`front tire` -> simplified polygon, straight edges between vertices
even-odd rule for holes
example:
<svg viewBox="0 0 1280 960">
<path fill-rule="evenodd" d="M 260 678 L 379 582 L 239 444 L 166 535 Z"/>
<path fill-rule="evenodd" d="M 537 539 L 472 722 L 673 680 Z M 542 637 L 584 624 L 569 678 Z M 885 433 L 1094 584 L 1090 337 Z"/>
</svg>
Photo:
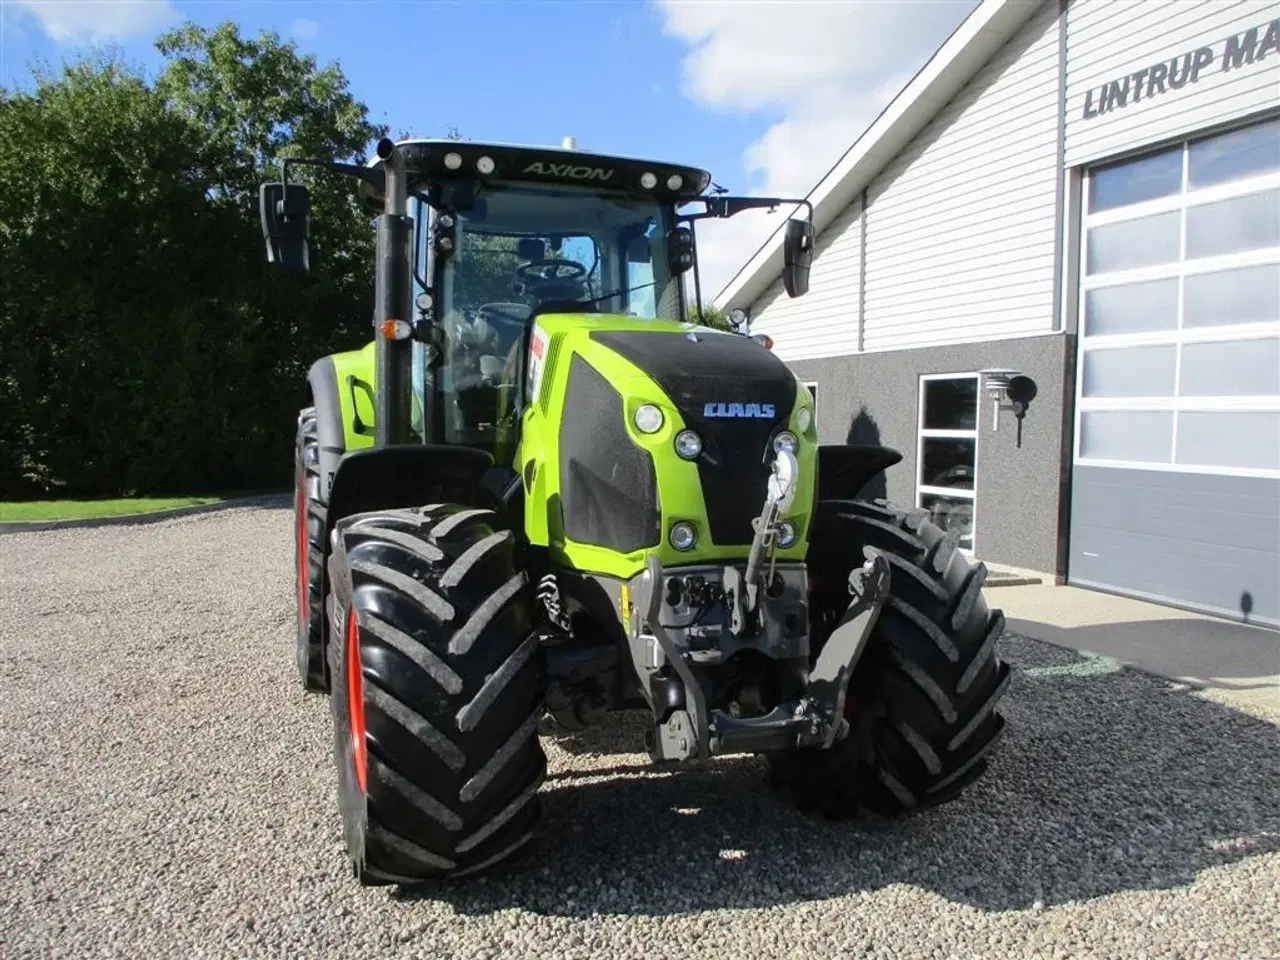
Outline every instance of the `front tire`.
<svg viewBox="0 0 1280 960">
<path fill-rule="evenodd" d="M 821 501 L 816 509 L 808 561 L 813 585 L 811 608 L 817 649 L 849 602 L 847 575 L 864 561 L 863 548 L 871 545 L 885 554 L 891 568 L 890 593 L 849 685 L 845 709 L 851 733 L 827 751 L 808 750 L 768 757 L 773 782 L 789 787 L 796 803 L 803 809 L 819 808 L 831 816 L 846 816 L 860 806 L 886 816 L 933 807 L 954 799 L 985 772 L 991 751 L 1005 729 L 1005 721 L 995 708 L 1010 684 L 1011 668 L 998 657 L 996 647 L 1006 623 L 1002 611 L 990 609 L 982 592 L 986 571 L 984 564 L 971 564 L 924 511 L 902 511 L 883 501 Z"/>
<path fill-rule="evenodd" d="M 540 816 L 539 793 L 547 762 L 536 731 L 544 706 L 544 679 L 529 582 L 515 562 L 516 536 L 497 526 L 493 512 L 452 505 L 361 514 L 339 521 L 330 566 L 333 593 L 330 656 L 336 758 L 346 847 L 356 876 L 363 885 L 409 884 L 482 872 L 507 860 L 532 839 Z"/>
</svg>

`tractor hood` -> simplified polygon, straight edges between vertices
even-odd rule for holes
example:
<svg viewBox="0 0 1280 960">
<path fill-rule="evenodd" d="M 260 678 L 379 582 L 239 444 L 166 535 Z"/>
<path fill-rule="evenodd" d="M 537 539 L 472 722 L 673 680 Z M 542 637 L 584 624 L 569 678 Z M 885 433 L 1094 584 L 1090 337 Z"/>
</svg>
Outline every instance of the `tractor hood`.
<svg viewBox="0 0 1280 960">
<path fill-rule="evenodd" d="M 795 374 L 769 350 L 748 337 L 698 329 L 688 330 L 592 330 L 590 339 L 637 367 L 660 388 L 688 426 L 698 432 L 704 444 L 697 466 L 712 539 L 719 545 L 750 543 L 754 534 L 750 523 L 759 513 L 766 494 L 773 438 L 789 424 L 800 386 Z"/>
</svg>

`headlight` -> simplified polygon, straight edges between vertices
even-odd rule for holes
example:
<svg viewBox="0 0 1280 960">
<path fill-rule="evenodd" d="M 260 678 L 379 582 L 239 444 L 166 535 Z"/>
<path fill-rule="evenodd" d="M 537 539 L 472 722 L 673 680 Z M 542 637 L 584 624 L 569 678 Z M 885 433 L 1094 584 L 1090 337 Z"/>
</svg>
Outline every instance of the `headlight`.
<svg viewBox="0 0 1280 960">
<path fill-rule="evenodd" d="M 694 460 L 700 455 L 703 445 L 700 437 L 694 430 L 684 429 L 676 437 L 674 443 L 676 451 L 681 458 L 688 460 Z"/>
<path fill-rule="evenodd" d="M 634 414 L 634 424 L 639 431 L 646 434 L 652 434 L 661 429 L 664 419 L 662 412 L 657 406 L 650 404 L 643 404 L 637 408 Z"/>
<path fill-rule="evenodd" d="M 796 540 L 797 532 L 795 527 L 790 521 L 783 521 L 777 525 L 776 530 L 777 545 L 784 549 L 788 548 L 794 544 Z"/>
<path fill-rule="evenodd" d="M 795 435 L 788 431 L 783 431 L 776 436 L 773 444 L 775 452 L 781 452 L 784 450 L 795 454 L 798 445 L 798 441 Z"/>
<path fill-rule="evenodd" d="M 682 521 L 673 525 L 669 534 L 669 541 L 672 547 L 680 551 L 686 551 L 692 548 L 696 541 L 696 533 L 692 524 Z"/>
<path fill-rule="evenodd" d="M 797 414 L 797 423 L 801 432 L 807 432 L 811 423 L 811 414 L 808 407 L 801 407 Z"/>
</svg>

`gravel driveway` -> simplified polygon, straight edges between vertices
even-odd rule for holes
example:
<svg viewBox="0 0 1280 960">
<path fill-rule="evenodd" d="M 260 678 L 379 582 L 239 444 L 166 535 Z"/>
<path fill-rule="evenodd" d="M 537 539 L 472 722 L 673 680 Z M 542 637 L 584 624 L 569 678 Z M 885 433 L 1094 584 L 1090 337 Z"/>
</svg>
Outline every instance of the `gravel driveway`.
<svg viewBox="0 0 1280 960">
<path fill-rule="evenodd" d="M 959 802 L 903 823 L 833 823 L 800 815 L 767 788 L 755 761 L 732 758 L 666 773 L 646 769 L 637 726 L 621 721 L 574 740 L 550 735 L 543 836 L 508 873 L 433 894 L 357 889 L 343 865 L 327 703 L 302 693 L 294 679 L 290 523 L 287 509 L 235 509 L 153 525 L 0 536 L 0 957 L 359 957 L 703 957 L 914 958 L 1149 957 L 1280 957 L 1280 717 L 1251 716 L 1151 678 L 1012 636 L 1003 649 L 1018 671 L 1004 706 L 1011 727 L 989 775 Z"/>
</svg>

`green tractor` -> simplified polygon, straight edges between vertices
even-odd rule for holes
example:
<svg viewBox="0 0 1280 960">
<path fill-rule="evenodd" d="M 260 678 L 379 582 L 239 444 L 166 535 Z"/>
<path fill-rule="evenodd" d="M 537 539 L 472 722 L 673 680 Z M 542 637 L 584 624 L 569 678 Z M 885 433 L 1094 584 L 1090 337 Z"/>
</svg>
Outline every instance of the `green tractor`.
<svg viewBox="0 0 1280 960">
<path fill-rule="evenodd" d="M 304 688 L 330 693 L 345 843 L 361 884 L 406 884 L 468 876 L 502 863 L 535 836 L 547 761 L 538 734 L 544 714 L 575 731 L 614 711 L 644 711 L 646 750 L 656 764 L 744 753 L 762 757 L 770 780 L 800 807 L 840 817 L 861 808 L 889 816 L 949 801 L 982 774 L 1005 722 L 995 708 L 1011 677 L 996 653 L 1005 618 L 984 599 L 984 566 L 972 563 L 924 512 L 857 498 L 867 481 L 902 458 L 886 448 L 818 444 L 813 396 L 761 337 L 691 323 L 687 282 L 697 290 L 694 222 L 787 204 L 808 213 L 787 219 L 781 280 L 789 297 L 805 294 L 815 239 L 807 202 L 725 196 L 703 169 L 585 152 L 440 140 L 381 141 L 368 165 L 305 161 L 354 178 L 376 218 L 376 294 L 371 343 L 317 360 L 307 376 L 311 404 L 299 413 L 296 457 L 297 667 Z M 287 163 L 280 181 L 263 185 L 259 203 L 269 260 L 286 269 L 309 269 L 307 187 L 289 182 Z"/>
</svg>

